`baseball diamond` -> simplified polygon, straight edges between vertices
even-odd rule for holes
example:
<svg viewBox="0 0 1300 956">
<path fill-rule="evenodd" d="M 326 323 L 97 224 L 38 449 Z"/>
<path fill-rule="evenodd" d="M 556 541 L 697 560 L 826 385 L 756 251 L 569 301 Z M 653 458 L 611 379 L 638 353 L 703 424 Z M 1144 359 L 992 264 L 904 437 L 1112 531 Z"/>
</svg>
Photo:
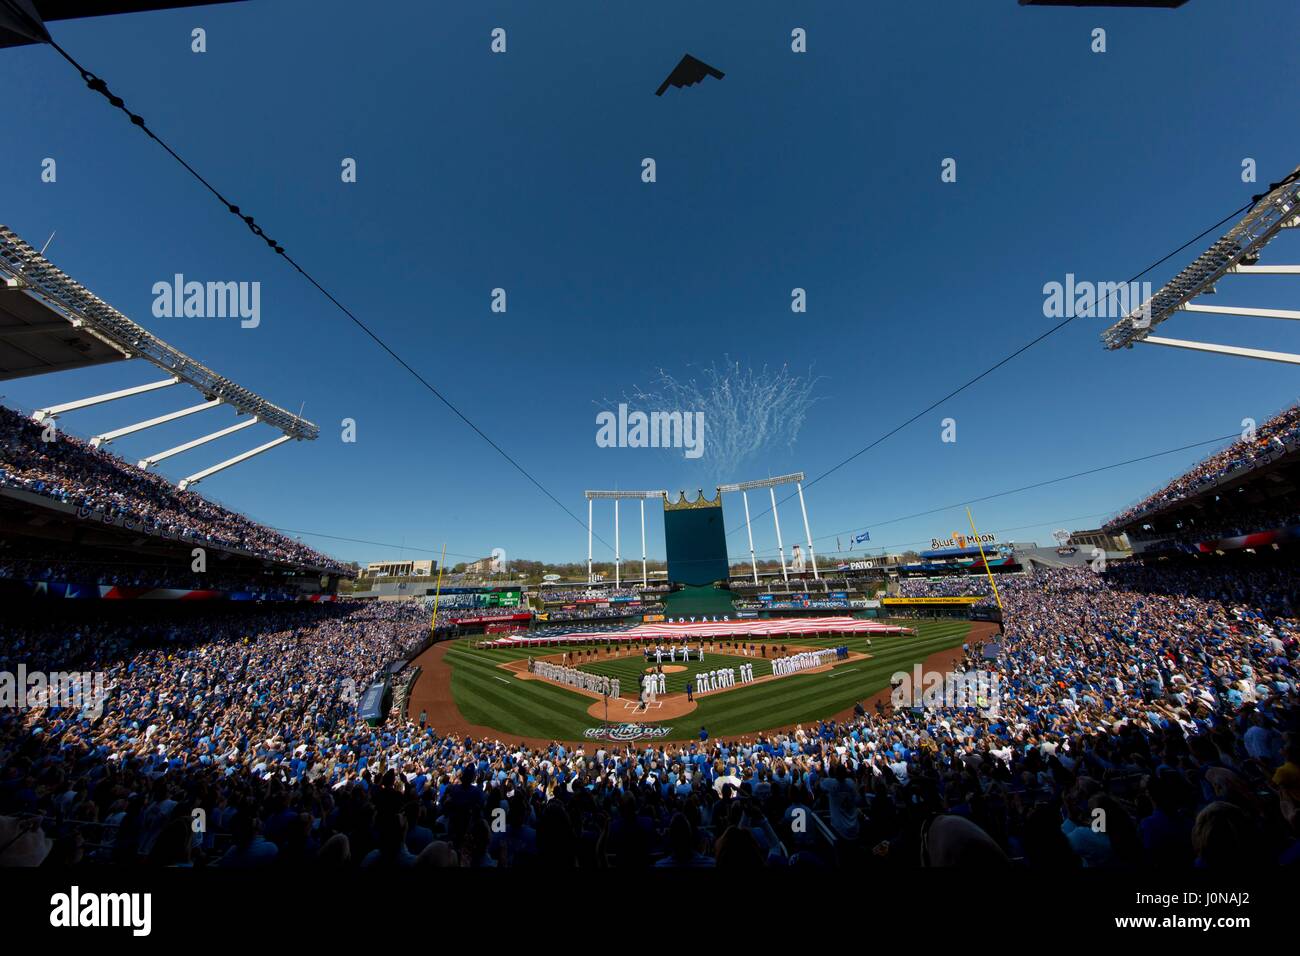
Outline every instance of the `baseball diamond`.
<svg viewBox="0 0 1300 956">
<path fill-rule="evenodd" d="M 738 735 L 814 721 L 841 713 L 888 688 L 890 675 L 935 657 L 948 663 L 971 633 L 972 624 L 961 620 L 925 620 L 908 623 L 918 631 L 913 635 L 799 638 L 799 648 L 848 647 L 852 659 L 814 673 L 788 675 L 698 696 L 691 713 L 664 723 L 671 727 L 670 740 L 696 737 L 702 725 L 717 735 Z M 430 649 L 416 662 L 424 668 L 411 697 L 410 712 L 438 713 L 440 726 L 489 729 L 501 735 L 533 739 L 582 740 L 593 723 L 593 697 L 549 682 L 522 680 L 513 668 L 527 667 L 527 648 L 483 648 L 466 639 Z M 621 679 L 623 700 L 611 702 L 610 722 L 618 722 L 637 716 L 623 705 L 635 701 L 638 678 L 647 666 L 640 649 L 624 647 L 616 657 L 602 650 L 591 659 L 575 658 L 578 669 Z M 668 693 L 685 697 L 687 679 L 702 671 L 754 663 L 756 677 L 770 679 L 773 645 L 768 645 L 768 656 L 743 655 L 733 650 L 713 650 L 705 643 L 705 661 L 691 660 L 686 671 L 667 675 Z M 440 667 L 450 671 L 451 701 L 439 701 Z M 585 644 L 546 648 L 548 655 L 589 651 Z M 654 710 L 644 718 L 655 721 Z"/>
</svg>

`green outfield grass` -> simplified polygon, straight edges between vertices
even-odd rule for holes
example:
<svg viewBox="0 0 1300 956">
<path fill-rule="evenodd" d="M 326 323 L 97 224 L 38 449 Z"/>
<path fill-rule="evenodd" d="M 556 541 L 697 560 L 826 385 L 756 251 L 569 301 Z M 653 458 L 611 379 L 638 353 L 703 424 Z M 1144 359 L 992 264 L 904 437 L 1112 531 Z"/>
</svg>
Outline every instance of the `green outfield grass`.
<svg viewBox="0 0 1300 956">
<path fill-rule="evenodd" d="M 841 639 L 799 639 L 799 646 L 831 647 L 846 643 L 851 651 L 872 654 L 872 659 L 843 662 L 829 672 L 788 676 L 775 681 L 701 697 L 696 711 L 669 723 L 674 740 L 694 737 L 703 724 L 712 736 L 733 736 L 781 725 L 814 721 L 847 708 L 888 686 L 890 675 L 947 648 L 959 647 L 969 630 L 969 621 L 924 620 L 904 622 L 919 631 L 916 636 L 879 636 L 870 639 L 858 636 Z M 542 681 L 520 680 L 497 665 L 528 657 L 521 649 L 479 649 L 463 639 L 449 649 L 444 660 L 452 667 L 452 694 L 459 709 L 468 721 L 494 728 L 507 735 L 579 740 L 587 728 L 599 725 L 586 711 L 593 699 Z M 702 666 L 692 659 L 688 671 L 667 675 L 669 693 L 684 691 L 686 679 L 697 670 L 755 662 L 755 676 L 770 674 L 770 664 L 765 660 L 706 652 Z M 629 658 L 603 659 L 582 665 L 585 670 L 619 677 L 625 698 L 635 696 L 638 676 L 646 666 L 640 655 Z M 611 701 L 610 722 L 621 721 L 622 706 Z M 547 648 L 548 655 L 564 648 Z"/>
</svg>

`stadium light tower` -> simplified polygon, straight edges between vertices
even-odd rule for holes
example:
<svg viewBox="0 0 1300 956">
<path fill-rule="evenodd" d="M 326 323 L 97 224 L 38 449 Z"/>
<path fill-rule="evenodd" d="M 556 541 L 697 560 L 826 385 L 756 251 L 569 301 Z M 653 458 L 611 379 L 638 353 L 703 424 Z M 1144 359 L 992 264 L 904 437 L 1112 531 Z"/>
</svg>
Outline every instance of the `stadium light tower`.
<svg viewBox="0 0 1300 956">
<path fill-rule="evenodd" d="M 1300 275 L 1300 265 L 1257 265 L 1261 251 L 1285 229 L 1300 227 L 1300 166 L 1285 179 L 1273 185 L 1228 232 L 1136 309 L 1101 334 L 1106 349 L 1131 348 L 1134 342 L 1300 365 L 1300 355 L 1247 347 L 1185 340 L 1151 335 L 1151 330 L 1180 312 L 1300 320 L 1300 311 L 1197 304 L 1191 304 L 1194 298 L 1216 292 L 1216 282 L 1228 275 Z"/>
<path fill-rule="evenodd" d="M 758 584 L 758 576 L 747 495 L 748 490 L 767 488 L 770 494 L 778 547 L 782 568 L 783 580 L 788 581 L 788 573 L 784 555 L 774 490 L 778 486 L 791 483 L 796 483 L 807 544 L 809 559 L 812 564 L 814 579 L 819 580 L 819 576 L 802 488 L 802 482 L 805 476 L 803 471 L 773 478 L 728 484 L 717 486 L 720 492 L 741 492 L 743 500 L 754 584 Z"/>
<path fill-rule="evenodd" d="M 588 501 L 588 584 L 593 583 L 593 554 L 592 550 L 593 530 L 593 500 L 598 499 L 613 499 L 614 505 L 615 555 L 616 588 L 621 582 L 621 556 L 619 532 L 619 501 L 623 499 L 639 499 L 641 516 L 641 541 L 643 576 L 643 587 L 648 584 L 644 502 L 648 499 L 664 499 L 667 495 L 666 490 L 640 491 L 612 491 L 588 490 L 584 493 Z"/>
</svg>

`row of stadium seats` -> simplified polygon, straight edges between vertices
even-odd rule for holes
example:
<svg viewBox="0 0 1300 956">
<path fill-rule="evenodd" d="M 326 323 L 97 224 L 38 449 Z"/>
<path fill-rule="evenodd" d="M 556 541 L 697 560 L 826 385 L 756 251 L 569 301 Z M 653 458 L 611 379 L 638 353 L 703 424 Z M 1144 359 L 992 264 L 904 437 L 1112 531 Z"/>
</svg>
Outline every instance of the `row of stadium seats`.
<svg viewBox="0 0 1300 956">
<path fill-rule="evenodd" d="M 44 427 L 0 405 L 0 486 L 38 494 L 98 515 L 131 519 L 143 532 L 179 535 L 205 546 L 232 549 L 280 563 L 338 573 L 349 571 L 345 565 L 254 521 L 211 502 L 192 491 L 181 491 L 161 475 L 145 471 L 72 436 L 59 434 L 49 441 L 43 440 Z"/>
<path fill-rule="evenodd" d="M 1112 531 L 1124 528 L 1140 517 L 1167 507 L 1192 496 L 1226 477 L 1242 474 L 1269 462 L 1284 454 L 1300 450 L 1300 404 L 1285 410 L 1258 426 L 1252 437 L 1244 437 L 1171 481 L 1160 489 L 1118 514 L 1105 525 L 1106 529 Z"/>
</svg>

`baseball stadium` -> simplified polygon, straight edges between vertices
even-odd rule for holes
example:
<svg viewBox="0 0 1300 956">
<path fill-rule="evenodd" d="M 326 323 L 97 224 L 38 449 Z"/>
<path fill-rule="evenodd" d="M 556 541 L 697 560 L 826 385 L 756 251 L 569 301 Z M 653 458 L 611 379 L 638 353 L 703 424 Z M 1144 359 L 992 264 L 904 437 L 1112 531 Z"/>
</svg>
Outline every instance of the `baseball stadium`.
<svg viewBox="0 0 1300 956">
<path fill-rule="evenodd" d="M 1284 38 L 1300 25 L 1293 2 L 1257 0 L 1258 22 L 1199 0 L 876 4 L 872 13 L 722 5 L 649 23 L 621 9 L 568 20 L 527 6 L 230 2 L 64 3 L 0 0 L 0 63 L 9 93 L 0 226 L 0 863 L 32 877 L 4 892 L 15 920 L 152 932 L 125 887 L 167 900 L 158 922 L 188 919 L 190 894 L 301 930 L 300 908 L 350 898 L 383 915 L 461 899 L 416 878 L 388 888 L 371 875 L 418 869 L 484 870 L 485 881 L 552 870 L 632 873 L 725 868 L 759 874 L 861 874 L 872 893 L 906 892 L 901 874 L 947 866 L 1024 876 L 1029 910 L 1107 899 L 1088 919 L 1239 920 L 1254 913 L 1234 891 L 1300 862 L 1300 317 L 1300 154 L 1290 68 L 1260 53 L 1259 22 Z M 1249 64 L 1250 96 L 1230 95 Z"/>
</svg>

